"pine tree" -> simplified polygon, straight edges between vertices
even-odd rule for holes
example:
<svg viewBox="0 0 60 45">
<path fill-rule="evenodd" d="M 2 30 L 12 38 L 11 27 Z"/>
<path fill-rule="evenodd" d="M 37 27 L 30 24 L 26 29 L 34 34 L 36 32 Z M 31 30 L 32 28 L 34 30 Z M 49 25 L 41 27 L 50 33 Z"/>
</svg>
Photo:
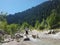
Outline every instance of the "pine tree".
<svg viewBox="0 0 60 45">
<path fill-rule="evenodd" d="M 56 17 L 57 13 L 55 9 L 53 10 L 52 11 L 52 12 L 48 18 L 47 16 L 46 22 L 48 23 L 48 27 L 49 29 L 53 27 L 52 26 L 56 23 L 55 20 L 56 22 Z"/>
<path fill-rule="evenodd" d="M 35 24 L 35 29 L 38 29 L 39 23 L 38 19 Z"/>
<path fill-rule="evenodd" d="M 29 24 L 27 22 L 23 22 L 21 26 L 20 30 L 24 30 L 26 28 L 24 27 L 29 27 Z"/>
</svg>

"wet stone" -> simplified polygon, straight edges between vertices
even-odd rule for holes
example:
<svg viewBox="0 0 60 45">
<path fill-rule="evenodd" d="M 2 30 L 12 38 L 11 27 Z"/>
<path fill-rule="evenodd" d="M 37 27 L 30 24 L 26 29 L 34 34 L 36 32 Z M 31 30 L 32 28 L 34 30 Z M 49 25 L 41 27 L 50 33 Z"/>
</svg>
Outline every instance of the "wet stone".
<svg viewBox="0 0 60 45">
<path fill-rule="evenodd" d="M 30 41 L 30 39 L 29 38 L 25 38 L 24 41 Z"/>
</svg>

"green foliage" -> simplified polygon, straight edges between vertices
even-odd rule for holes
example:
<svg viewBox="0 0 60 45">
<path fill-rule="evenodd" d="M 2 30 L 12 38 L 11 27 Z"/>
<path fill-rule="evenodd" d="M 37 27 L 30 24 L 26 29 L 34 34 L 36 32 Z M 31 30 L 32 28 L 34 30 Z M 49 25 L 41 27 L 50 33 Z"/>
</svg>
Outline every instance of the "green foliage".
<svg viewBox="0 0 60 45">
<path fill-rule="evenodd" d="M 56 23 L 56 18 L 57 14 L 56 10 L 52 10 L 52 12 L 48 18 L 46 20 L 48 24 L 48 27 L 49 29 L 53 27 L 52 26 Z"/>
<path fill-rule="evenodd" d="M 40 29 L 38 27 L 40 22 L 37 20 L 35 24 L 35 29 Z"/>
<path fill-rule="evenodd" d="M 48 1 L 41 4 L 37 6 L 22 12 L 16 13 L 13 15 L 7 15 L 7 13 L 5 13 L 1 12 L 0 15 L 0 29 L 3 29 L 6 33 L 11 35 L 16 33 L 18 31 L 22 31 L 26 28 L 24 27 L 29 27 L 30 30 L 34 29 L 34 28 L 39 30 L 40 29 L 49 29 L 53 28 L 60 27 L 60 1 L 58 0 L 51 0 L 53 1 Z M 43 15 L 44 15 L 44 16 L 43 17 Z M 42 21 L 42 19 L 43 19 L 43 20 Z M 36 20 L 37 20 L 37 21 L 36 22 Z M 20 25 L 21 24 L 23 25 Z"/>
<path fill-rule="evenodd" d="M 0 29 L 1 29 L 5 30 L 7 23 L 6 21 L 0 21 Z"/>
<path fill-rule="evenodd" d="M 35 28 L 31 25 L 29 25 L 29 29 L 32 30 Z"/>
<path fill-rule="evenodd" d="M 35 26 L 35 23 L 36 25 L 38 24 L 36 24 L 36 20 L 38 20 L 41 24 L 43 17 L 45 20 L 47 20 L 47 23 L 50 23 L 48 25 L 50 25 L 48 27 L 51 28 L 52 25 L 57 24 L 60 21 L 60 0 L 52 0 L 52 1 L 50 0 L 50 1 L 46 1 L 46 2 L 44 2 L 44 3 L 40 4 L 35 7 L 33 7 L 34 8 L 28 9 L 29 10 L 23 11 L 23 12 L 19 12 L 12 15 L 8 15 L 6 19 L 7 19 L 8 24 L 12 24 L 12 23 L 21 24 L 25 22 L 27 22 L 29 25 L 32 25 L 33 28 L 35 26 L 36 29 L 37 26 Z M 53 21 L 53 20 L 55 20 L 54 18 L 55 18 L 54 14 L 55 15 L 55 12 L 59 12 L 56 14 L 57 16 L 56 16 L 56 21 Z M 54 24 L 51 23 L 53 22 Z M 55 10 L 54 12 L 53 10 Z M 24 27 L 24 26 L 21 26 Z M 45 15 L 43 16 L 43 15 Z M 46 18 L 48 18 L 46 19 Z M 52 19 L 54 19 L 52 20 Z M 55 22 L 57 22 L 55 23 Z M 51 12 L 52 11 L 52 12 Z M 51 15 L 51 16 L 50 16 Z M 52 21 L 52 22 L 51 21 Z M 46 25 L 45 25 L 46 26 Z M 40 27 L 40 26 L 39 27 Z M 54 26 L 53 27 L 54 27 Z"/>
<path fill-rule="evenodd" d="M 29 27 L 29 24 L 27 22 L 23 22 L 20 29 L 23 30 L 26 28 L 24 27 Z"/>
<path fill-rule="evenodd" d="M 40 29 L 43 30 L 41 29 L 46 29 L 47 27 L 47 22 L 43 19 L 40 25 Z"/>
<path fill-rule="evenodd" d="M 17 24 L 13 24 L 9 25 L 11 30 L 10 30 L 12 34 L 15 34 L 17 31 Z"/>
</svg>

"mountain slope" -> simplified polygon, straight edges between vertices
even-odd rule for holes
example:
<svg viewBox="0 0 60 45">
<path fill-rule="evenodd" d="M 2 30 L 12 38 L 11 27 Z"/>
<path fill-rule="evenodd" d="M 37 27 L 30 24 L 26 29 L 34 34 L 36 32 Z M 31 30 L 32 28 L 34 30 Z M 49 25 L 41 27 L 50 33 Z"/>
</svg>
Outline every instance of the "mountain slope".
<svg viewBox="0 0 60 45">
<path fill-rule="evenodd" d="M 57 18 L 58 21 L 56 22 L 60 22 L 60 1 L 58 0 L 52 0 L 54 1 L 49 1 L 43 2 L 43 3 L 38 5 L 35 7 L 33 7 L 25 11 L 16 13 L 12 15 L 8 15 L 7 17 L 7 21 L 9 24 L 14 23 L 20 24 L 24 22 L 28 22 L 30 25 L 34 26 L 37 19 L 38 20 L 39 20 L 40 23 L 44 17 L 45 20 L 48 16 L 50 16 L 52 10 L 55 9 L 58 13 L 57 14 L 58 20 Z"/>
</svg>

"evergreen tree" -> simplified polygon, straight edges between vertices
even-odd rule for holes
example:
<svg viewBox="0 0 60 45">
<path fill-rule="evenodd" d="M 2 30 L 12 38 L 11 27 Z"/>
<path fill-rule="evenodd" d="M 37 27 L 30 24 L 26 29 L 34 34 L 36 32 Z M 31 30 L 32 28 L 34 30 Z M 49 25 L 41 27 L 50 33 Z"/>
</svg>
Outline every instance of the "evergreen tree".
<svg viewBox="0 0 60 45">
<path fill-rule="evenodd" d="M 48 27 L 49 29 L 53 27 L 52 26 L 56 23 L 55 20 L 56 22 L 56 17 L 57 13 L 55 9 L 53 10 L 52 11 L 52 12 L 49 17 L 48 16 L 46 20 L 48 24 Z"/>
<path fill-rule="evenodd" d="M 29 24 L 27 22 L 23 22 L 21 26 L 20 30 L 24 30 L 26 28 L 24 27 L 29 27 Z"/>
<path fill-rule="evenodd" d="M 35 24 L 35 29 L 38 29 L 39 23 L 38 19 Z"/>
<path fill-rule="evenodd" d="M 40 29 L 44 29 L 46 26 L 45 20 L 43 19 L 40 25 Z"/>
</svg>

